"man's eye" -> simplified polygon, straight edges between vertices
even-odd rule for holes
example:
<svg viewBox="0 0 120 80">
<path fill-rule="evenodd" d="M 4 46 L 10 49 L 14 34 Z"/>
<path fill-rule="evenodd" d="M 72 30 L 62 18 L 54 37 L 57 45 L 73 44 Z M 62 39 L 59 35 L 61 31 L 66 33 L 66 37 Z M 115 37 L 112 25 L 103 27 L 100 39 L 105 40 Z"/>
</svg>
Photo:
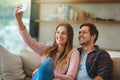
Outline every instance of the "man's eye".
<svg viewBox="0 0 120 80">
<path fill-rule="evenodd" d="M 83 34 L 86 34 L 88 32 L 83 32 Z"/>
</svg>

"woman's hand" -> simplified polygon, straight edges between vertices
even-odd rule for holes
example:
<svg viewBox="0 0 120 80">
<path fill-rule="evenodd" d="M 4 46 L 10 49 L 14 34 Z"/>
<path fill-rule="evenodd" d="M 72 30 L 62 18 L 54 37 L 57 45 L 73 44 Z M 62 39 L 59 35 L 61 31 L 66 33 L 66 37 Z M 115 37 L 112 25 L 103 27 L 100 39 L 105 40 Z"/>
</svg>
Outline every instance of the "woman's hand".
<svg viewBox="0 0 120 80">
<path fill-rule="evenodd" d="M 19 5 L 15 8 L 14 13 L 15 18 L 17 21 L 22 20 L 23 14 L 22 8 L 22 4 Z"/>
<path fill-rule="evenodd" d="M 34 70 L 32 74 L 33 77 L 36 72 L 37 72 L 38 68 Z"/>
<path fill-rule="evenodd" d="M 21 5 L 23 4 L 21 4 L 17 6 L 14 11 L 14 15 L 16 20 L 18 24 L 19 30 L 21 31 L 25 30 L 25 26 L 22 20 L 23 14 L 23 10 L 26 10 L 22 8 L 25 8 Z"/>
</svg>

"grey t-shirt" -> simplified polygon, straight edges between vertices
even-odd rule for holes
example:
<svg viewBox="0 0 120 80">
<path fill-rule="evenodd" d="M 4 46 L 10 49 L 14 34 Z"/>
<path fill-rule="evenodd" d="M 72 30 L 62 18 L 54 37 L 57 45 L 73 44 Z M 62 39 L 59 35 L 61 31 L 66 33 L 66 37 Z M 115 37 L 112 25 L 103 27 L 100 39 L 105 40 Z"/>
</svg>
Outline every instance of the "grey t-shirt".
<svg viewBox="0 0 120 80">
<path fill-rule="evenodd" d="M 89 77 L 86 70 L 86 64 L 85 66 L 87 56 L 89 52 L 82 52 L 81 57 L 80 65 L 79 68 L 77 78 L 76 80 L 91 80 L 93 79 Z"/>
</svg>

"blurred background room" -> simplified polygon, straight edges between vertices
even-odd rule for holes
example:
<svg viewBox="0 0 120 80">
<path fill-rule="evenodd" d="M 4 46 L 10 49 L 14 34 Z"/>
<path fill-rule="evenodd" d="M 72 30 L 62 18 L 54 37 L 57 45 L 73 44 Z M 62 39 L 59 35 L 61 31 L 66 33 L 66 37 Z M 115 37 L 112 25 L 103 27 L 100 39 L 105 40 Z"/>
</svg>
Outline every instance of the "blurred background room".
<svg viewBox="0 0 120 80">
<path fill-rule="evenodd" d="M 119 35 L 120 31 L 120 14 L 119 16 L 120 10 L 120 0 L 75 0 L 24 0 L 26 1 L 20 0 L 9 0 L 11 1 L 4 0 L 0 0 L 0 45 L 2 45 L 8 49 L 13 52 L 19 51 L 20 49 L 25 47 L 25 45 L 22 40 L 19 34 L 17 29 L 17 25 L 14 19 L 13 12 L 18 3 L 22 2 L 23 3 L 27 3 L 28 5 L 27 11 L 24 12 L 24 17 L 23 19 L 31 35 L 35 40 L 40 41 L 46 44 L 51 45 L 54 38 L 50 36 L 52 36 L 54 35 L 55 29 L 58 24 L 63 22 L 67 22 L 71 24 L 73 26 L 74 32 L 74 47 L 80 47 L 79 43 L 78 42 L 78 38 L 79 25 L 80 27 L 81 23 L 88 22 L 94 23 L 97 27 L 100 33 L 99 36 L 99 38 L 96 44 L 100 45 L 100 47 L 106 49 L 111 50 L 120 51 L 120 39 Z"/>
<path fill-rule="evenodd" d="M 25 47 L 25 45 L 21 39 L 19 34 L 18 29 L 16 22 L 14 18 L 14 11 L 15 7 L 21 3 L 27 4 L 27 9 L 24 13 L 23 18 L 23 20 L 28 29 L 29 29 L 30 15 L 31 4 L 31 0 L 8 0 L 10 1 L 6 0 L 0 0 L 0 45 L 4 46 L 6 48 L 10 51 L 14 53 L 18 53 L 19 51 L 20 50 Z"/>
</svg>

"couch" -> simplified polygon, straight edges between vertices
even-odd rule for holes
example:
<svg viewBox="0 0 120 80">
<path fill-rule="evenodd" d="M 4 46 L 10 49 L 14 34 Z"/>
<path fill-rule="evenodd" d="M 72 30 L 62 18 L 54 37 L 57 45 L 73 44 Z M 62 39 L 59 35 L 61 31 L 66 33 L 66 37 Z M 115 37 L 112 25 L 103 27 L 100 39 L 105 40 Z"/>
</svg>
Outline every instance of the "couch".
<svg viewBox="0 0 120 80">
<path fill-rule="evenodd" d="M 41 62 L 41 58 L 36 54 L 34 54 L 34 52 L 29 49 L 23 49 L 18 53 L 12 53 L 6 49 L 4 47 L 0 46 L 0 80 L 31 80 L 32 74 L 33 71 L 39 66 Z"/>
<path fill-rule="evenodd" d="M 41 61 L 41 59 L 39 55 L 35 54 L 34 53 L 31 49 L 27 48 L 22 49 L 19 54 L 10 53 L 9 51 L 4 48 L 5 47 L 0 46 L 0 80 L 31 80 L 32 74 L 33 71 L 40 65 Z M 119 70 L 120 66 L 120 52 L 107 51 L 109 52 L 111 57 L 112 57 L 113 63 L 113 69 L 112 80 L 120 80 L 120 68 Z"/>
</svg>

